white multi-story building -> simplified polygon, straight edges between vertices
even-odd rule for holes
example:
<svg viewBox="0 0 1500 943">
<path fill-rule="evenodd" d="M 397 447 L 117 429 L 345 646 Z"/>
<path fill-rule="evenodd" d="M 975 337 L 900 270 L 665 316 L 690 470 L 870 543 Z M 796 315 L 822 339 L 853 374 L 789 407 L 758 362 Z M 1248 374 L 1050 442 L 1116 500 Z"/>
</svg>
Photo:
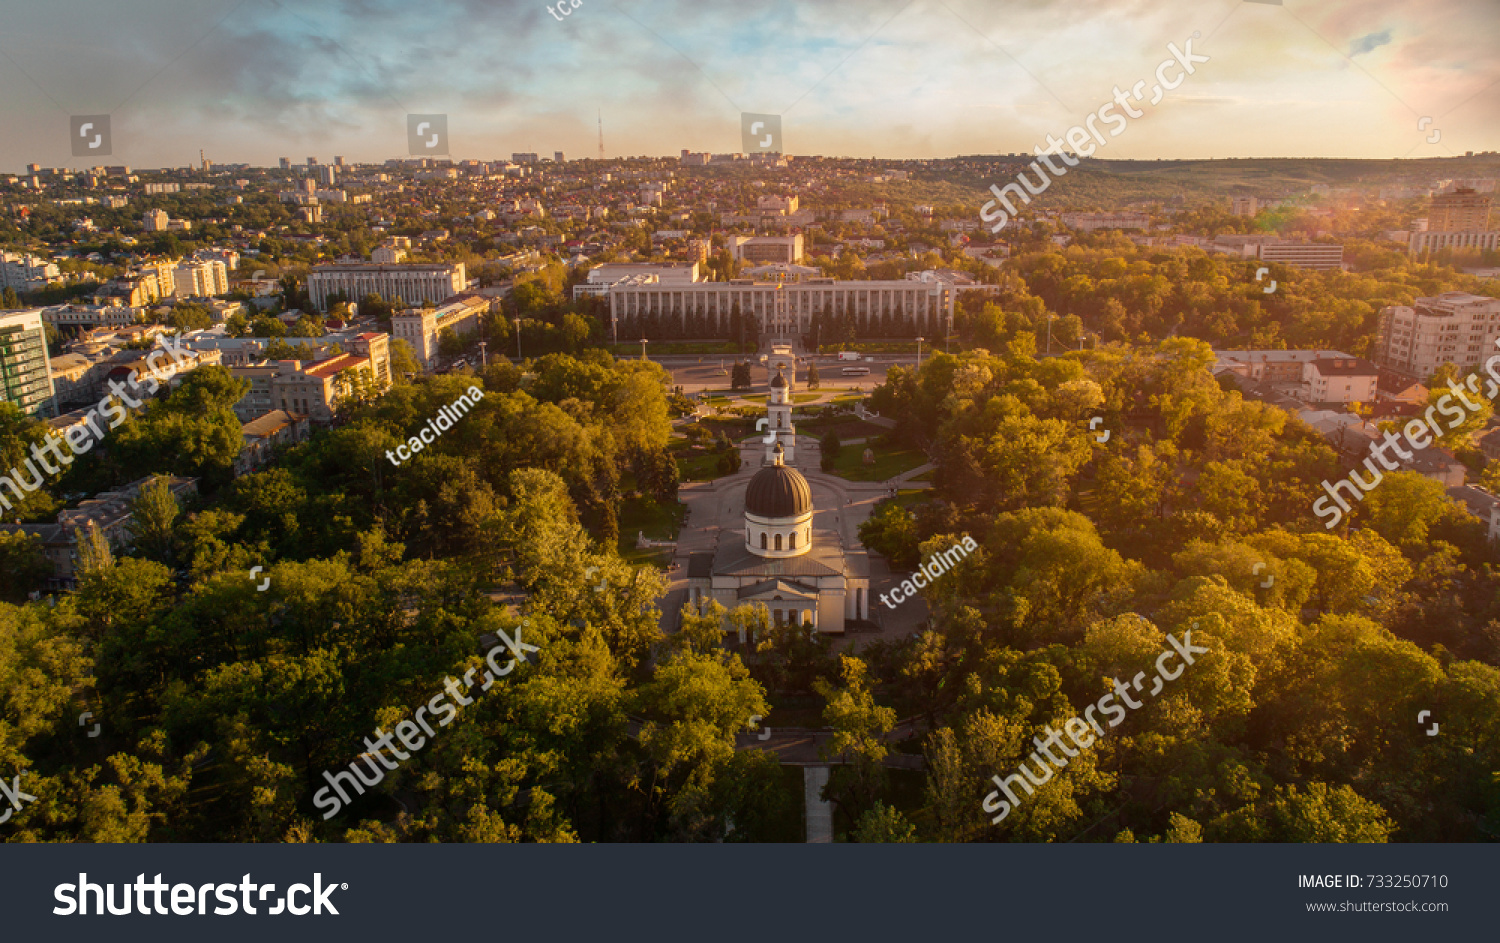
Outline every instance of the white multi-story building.
<svg viewBox="0 0 1500 943">
<path fill-rule="evenodd" d="M 1342 268 L 1343 245 L 1313 243 L 1287 243 L 1273 244 L 1267 243 L 1259 246 L 1258 256 L 1261 261 L 1281 263 L 1312 270 L 1333 270 Z"/>
<path fill-rule="evenodd" d="M 1473 251 L 1493 251 L 1500 247 L 1500 231 L 1418 231 L 1408 234 L 1408 253 L 1414 256 L 1426 250 L 1451 249 L 1463 249 Z"/>
<path fill-rule="evenodd" d="M 463 292 L 467 286 L 464 263 L 421 263 L 399 264 L 332 263 L 313 267 L 308 279 L 308 290 L 312 304 L 321 311 L 327 311 L 329 296 L 342 292 L 350 301 L 357 302 L 370 294 L 377 294 L 385 301 L 401 300 L 406 306 L 430 301 L 436 304 Z"/>
<path fill-rule="evenodd" d="M 145 230 L 149 232 L 166 231 L 169 226 L 169 216 L 164 210 L 153 209 L 147 211 L 143 216 L 142 222 Z"/>
<path fill-rule="evenodd" d="M 223 261 L 189 259 L 179 263 L 173 271 L 174 293 L 175 297 L 210 297 L 228 293 L 227 269 Z"/>
<path fill-rule="evenodd" d="M 478 294 L 466 293 L 455 298 L 449 303 L 437 308 L 410 308 L 392 316 L 392 337 L 407 340 L 424 368 L 429 367 L 439 351 L 439 335 L 444 330 L 452 330 L 460 336 L 470 334 L 479 328 L 481 320 L 490 309 L 491 299 Z"/>
<path fill-rule="evenodd" d="M 17 291 L 33 291 L 38 290 L 59 279 L 62 275 L 57 265 L 43 258 L 27 253 L 16 253 L 0 252 L 0 288 L 11 288 Z"/>
<path fill-rule="evenodd" d="M 1374 356 L 1381 365 L 1421 378 L 1430 377 L 1443 363 L 1451 363 L 1461 369 L 1476 368 L 1495 351 L 1495 340 L 1500 337 L 1500 299 L 1454 291 L 1428 298 L 1418 298 L 1412 306 L 1388 306 L 1381 311 L 1379 333 Z"/>
<path fill-rule="evenodd" d="M 816 313 L 853 316 L 858 331 L 869 331 L 882 326 L 929 334 L 951 325 L 957 291 L 947 283 L 900 280 L 842 281 L 830 278 L 815 278 L 796 283 L 762 282 L 742 278 L 727 282 L 664 283 L 651 276 L 637 276 L 615 283 L 607 289 L 611 314 L 630 338 L 647 326 L 642 320 L 649 317 L 658 323 L 674 321 L 684 334 L 700 326 L 707 336 L 728 336 L 734 311 L 757 320 L 760 333 L 781 336 L 810 331 Z"/>
</svg>

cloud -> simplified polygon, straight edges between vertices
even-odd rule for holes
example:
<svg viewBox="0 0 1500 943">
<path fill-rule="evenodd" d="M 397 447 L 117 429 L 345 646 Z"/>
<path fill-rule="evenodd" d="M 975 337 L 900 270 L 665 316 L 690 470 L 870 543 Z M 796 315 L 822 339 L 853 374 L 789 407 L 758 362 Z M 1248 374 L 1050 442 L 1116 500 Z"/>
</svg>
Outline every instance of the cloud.
<svg viewBox="0 0 1500 943">
<path fill-rule="evenodd" d="M 1350 46 L 1350 58 L 1370 52 L 1379 47 L 1390 44 L 1392 40 L 1392 32 L 1389 28 L 1378 33 L 1371 33 L 1353 40 Z"/>
</svg>

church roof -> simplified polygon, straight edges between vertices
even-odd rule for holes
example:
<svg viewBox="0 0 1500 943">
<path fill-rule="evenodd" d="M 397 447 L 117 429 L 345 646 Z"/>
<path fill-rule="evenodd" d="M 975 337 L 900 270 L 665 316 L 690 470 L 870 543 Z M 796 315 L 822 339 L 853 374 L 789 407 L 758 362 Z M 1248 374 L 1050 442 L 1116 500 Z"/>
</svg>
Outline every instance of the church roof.
<svg viewBox="0 0 1500 943">
<path fill-rule="evenodd" d="M 787 580 L 772 578 L 742 587 L 737 591 L 737 597 L 742 599 L 770 592 L 780 592 L 787 593 L 797 596 L 816 596 L 820 593 L 816 587 L 810 586 Z"/>
<path fill-rule="evenodd" d="M 778 366 L 776 376 L 770 382 L 771 388 L 786 388 L 789 382 L 784 378 L 782 366 Z"/>
<path fill-rule="evenodd" d="M 794 518 L 813 511 L 813 504 L 810 486 L 804 476 L 794 469 L 780 464 L 766 466 L 756 473 L 747 486 L 744 505 L 746 513 L 765 518 Z"/>
<path fill-rule="evenodd" d="M 843 576 L 842 571 L 819 560 L 822 553 L 817 548 L 815 535 L 815 548 L 810 552 L 796 557 L 776 558 L 762 558 L 746 549 L 741 540 L 727 540 L 721 544 L 715 560 L 714 575 L 745 577 L 809 579 Z"/>
</svg>

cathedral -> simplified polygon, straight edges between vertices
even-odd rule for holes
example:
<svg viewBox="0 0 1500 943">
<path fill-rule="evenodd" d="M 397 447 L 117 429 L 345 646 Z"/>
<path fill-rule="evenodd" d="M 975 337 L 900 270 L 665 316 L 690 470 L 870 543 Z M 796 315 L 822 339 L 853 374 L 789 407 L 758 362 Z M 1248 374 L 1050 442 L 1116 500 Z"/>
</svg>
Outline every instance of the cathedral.
<svg viewBox="0 0 1500 943">
<path fill-rule="evenodd" d="M 743 491 L 743 530 L 722 532 L 716 549 L 690 555 L 687 576 L 688 600 L 701 610 L 714 599 L 730 610 L 745 604 L 764 603 L 776 623 L 806 626 L 809 630 L 842 635 L 850 621 L 869 620 L 869 561 L 865 550 L 846 550 L 837 519 L 838 508 L 816 509 L 809 480 L 793 466 L 797 439 L 791 415 L 790 385 L 780 365 L 771 383 L 766 417 L 757 424 L 766 428 L 764 464 L 749 480 Z M 732 484 L 726 491 L 726 499 L 737 491 Z"/>
</svg>

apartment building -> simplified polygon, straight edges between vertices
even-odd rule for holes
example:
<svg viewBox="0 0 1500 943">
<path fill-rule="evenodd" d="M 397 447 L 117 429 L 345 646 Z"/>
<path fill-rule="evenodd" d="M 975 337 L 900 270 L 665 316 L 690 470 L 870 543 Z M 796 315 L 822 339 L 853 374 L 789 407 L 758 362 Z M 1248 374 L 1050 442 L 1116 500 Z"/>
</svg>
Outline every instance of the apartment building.
<svg viewBox="0 0 1500 943">
<path fill-rule="evenodd" d="M 398 299 L 408 305 L 430 301 L 435 304 L 462 292 L 467 288 L 464 263 L 419 263 L 397 264 L 353 263 L 330 263 L 313 267 L 308 279 L 308 291 L 313 305 L 320 311 L 328 311 L 329 296 L 342 292 L 345 297 L 356 302 L 373 292 L 389 302 Z"/>
<path fill-rule="evenodd" d="M 224 262 L 216 260 L 206 260 L 190 259 L 178 263 L 172 271 L 175 297 L 210 297 L 228 293 L 227 267 Z"/>
<path fill-rule="evenodd" d="M 1235 216 L 1247 216 L 1252 217 L 1256 215 L 1259 209 L 1259 201 L 1254 197 L 1234 197 L 1231 201 L 1231 213 Z"/>
<path fill-rule="evenodd" d="M 0 313 L 0 401 L 13 403 L 28 415 L 47 414 L 53 410 L 54 387 L 52 383 L 41 308 Z"/>
<path fill-rule="evenodd" d="M 428 369 L 439 352 L 439 334 L 445 330 L 451 330 L 463 337 L 478 330 L 482 320 L 490 311 L 491 299 L 476 293 L 466 293 L 448 300 L 435 308 L 410 308 L 392 316 L 392 336 L 403 339 L 410 344 L 422 366 Z"/>
<path fill-rule="evenodd" d="M 1307 361 L 1303 366 L 1301 398 L 1310 403 L 1329 404 L 1369 403 L 1375 401 L 1380 368 L 1363 358 L 1339 356 L 1324 356 Z"/>
<path fill-rule="evenodd" d="M 1381 310 L 1379 332 L 1374 355 L 1377 363 L 1416 377 L 1430 377 L 1443 363 L 1452 363 L 1461 369 L 1476 368 L 1495 351 L 1495 340 L 1500 337 L 1500 300 L 1454 291 L 1434 297 L 1416 299 L 1412 306 L 1389 306 Z"/>
<path fill-rule="evenodd" d="M 1452 191 L 1436 195 L 1432 199 L 1428 217 L 1428 230 L 1432 232 L 1479 232 L 1488 230 L 1491 212 L 1492 196 L 1481 194 L 1469 187 L 1460 187 Z"/>
<path fill-rule="evenodd" d="M 801 263 L 803 256 L 803 237 L 799 234 L 790 236 L 732 236 L 729 241 L 729 248 L 734 259 L 743 263 L 758 264 L 771 263 L 794 264 Z"/>
</svg>

